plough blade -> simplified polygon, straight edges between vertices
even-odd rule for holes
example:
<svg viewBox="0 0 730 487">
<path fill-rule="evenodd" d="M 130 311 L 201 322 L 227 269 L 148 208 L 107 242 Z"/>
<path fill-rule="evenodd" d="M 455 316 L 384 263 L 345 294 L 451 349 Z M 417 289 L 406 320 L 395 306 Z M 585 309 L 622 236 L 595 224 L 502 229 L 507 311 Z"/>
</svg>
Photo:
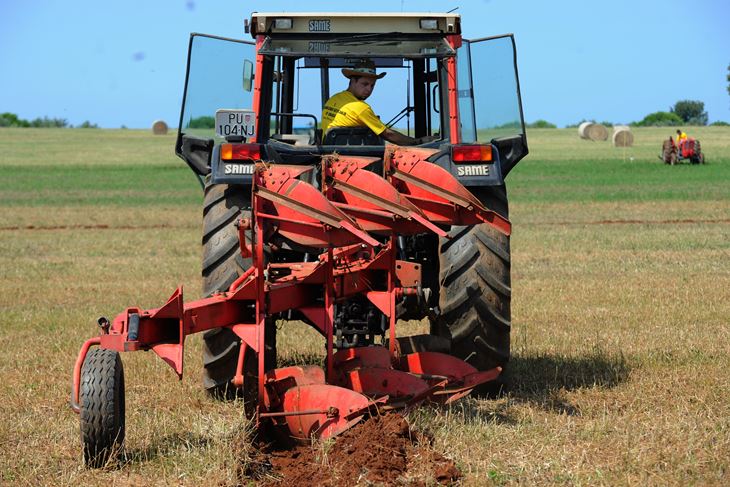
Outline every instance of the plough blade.
<svg viewBox="0 0 730 487">
<path fill-rule="evenodd" d="M 495 212 L 484 207 L 482 203 L 448 171 L 438 165 L 425 160 L 433 152 L 420 149 L 398 147 L 386 152 L 384 163 L 386 172 L 399 192 L 405 194 L 412 203 L 419 208 L 429 220 L 436 223 L 454 225 L 467 225 L 479 223 L 488 223 L 505 235 L 509 235 L 511 230 L 510 222 Z"/>
<path fill-rule="evenodd" d="M 411 374 L 390 368 L 362 367 L 343 374 L 340 380 L 341 385 L 372 398 L 387 396 L 394 401 L 408 400 L 421 395 L 431 387 L 427 382 Z"/>
<path fill-rule="evenodd" d="M 300 386 L 326 383 L 324 370 L 320 367 L 311 365 L 312 366 L 294 366 L 269 370 L 265 375 L 264 382 L 264 407 L 269 411 L 280 409 L 283 395 L 289 389 Z"/>
<path fill-rule="evenodd" d="M 495 380 L 500 374 L 503 369 L 499 366 L 489 370 L 477 372 L 466 376 L 461 379 L 460 384 L 449 386 L 448 383 L 443 390 L 434 393 L 437 401 L 439 397 L 444 397 L 443 403 L 448 404 L 468 395 L 474 388 L 480 385 Z"/>
<path fill-rule="evenodd" d="M 431 231 L 441 236 L 447 236 L 446 232 L 430 222 L 416 206 L 400 193 L 390 183 L 374 172 L 364 168 L 380 159 L 375 158 L 361 157 L 334 158 L 325 159 L 325 172 L 327 183 L 325 194 L 335 205 L 354 218 L 363 229 L 370 232 L 389 234 L 397 228 L 398 233 L 406 235 Z"/>
<path fill-rule="evenodd" d="M 416 375 L 429 382 L 434 383 L 445 380 L 447 381 L 442 389 L 432 393 L 432 400 L 448 404 L 469 394 L 476 386 L 495 380 L 500 374 L 503 368 L 499 367 L 484 371 L 480 371 L 462 360 L 447 354 L 435 352 L 419 352 L 402 356 L 399 361 L 398 367 L 403 370 Z"/>
<path fill-rule="evenodd" d="M 360 347 L 338 351 L 335 355 L 335 364 L 339 372 L 338 385 L 352 389 L 369 397 L 389 396 L 389 404 L 412 404 L 425 400 L 430 400 L 443 403 L 449 403 L 467 395 L 477 386 L 496 379 L 502 371 L 500 367 L 485 371 L 479 371 L 467 363 L 453 356 L 436 352 L 420 352 L 401 356 L 393 369 L 389 351 L 384 347 Z"/>
<path fill-rule="evenodd" d="M 254 192 L 269 203 L 264 206 L 263 217 L 276 222 L 278 233 L 286 238 L 305 246 L 323 248 L 333 246 L 338 247 L 363 242 L 373 246 L 380 246 L 379 242 L 371 237 L 346 215 L 338 209 L 318 190 L 314 186 L 294 178 L 304 172 L 301 166 L 285 166 L 281 165 L 266 167 L 259 164 L 254 181 Z"/>
<path fill-rule="evenodd" d="M 391 356 L 387 348 L 378 346 L 362 347 L 350 348 L 341 350 L 334 354 L 333 362 L 335 367 L 342 372 L 347 372 L 356 368 L 367 367 L 391 368 Z"/>
<path fill-rule="evenodd" d="M 326 383 L 324 371 L 321 367 L 313 365 L 307 365 L 303 366 L 293 366 L 282 368 L 272 369 L 266 373 L 266 378 L 267 382 L 282 381 L 288 379 L 293 380 L 296 385 L 322 384 Z"/>
<path fill-rule="evenodd" d="M 329 438 L 337 435 L 356 425 L 374 404 L 367 397 L 349 389 L 325 384 L 310 384 L 290 388 L 284 392 L 282 399 L 282 412 L 273 412 L 260 414 L 262 418 L 271 418 L 277 423 L 285 423 L 294 439 L 306 442 L 312 438 L 319 439 Z"/>
<path fill-rule="evenodd" d="M 408 354 L 401 357 L 398 364 L 399 369 L 415 374 L 447 378 L 451 380 L 460 380 L 469 375 L 478 372 L 476 368 L 472 366 L 460 359 L 453 356 L 437 352 L 415 352 L 417 353 Z"/>
</svg>

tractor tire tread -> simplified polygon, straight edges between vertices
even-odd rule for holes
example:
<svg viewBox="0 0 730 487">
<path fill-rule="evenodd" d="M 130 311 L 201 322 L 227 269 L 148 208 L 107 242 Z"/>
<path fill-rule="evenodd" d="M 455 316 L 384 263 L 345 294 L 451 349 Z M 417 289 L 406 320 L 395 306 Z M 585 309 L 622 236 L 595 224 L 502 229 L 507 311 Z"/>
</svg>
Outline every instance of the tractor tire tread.
<svg viewBox="0 0 730 487">
<path fill-rule="evenodd" d="M 478 224 L 471 226 L 456 226 L 451 229 L 449 239 L 442 239 L 439 253 L 440 267 L 439 279 L 441 286 L 439 297 L 441 316 L 440 333 L 451 338 L 453 354 L 465 360 L 480 370 L 485 370 L 506 364 L 510 356 L 510 339 L 511 325 L 510 302 L 511 298 L 509 237 L 504 236 L 488 224 Z M 472 188 L 474 193 L 486 207 L 504 216 L 508 217 L 508 205 L 505 187 L 486 188 Z"/>
<path fill-rule="evenodd" d="M 203 293 L 205 297 L 227 290 L 230 286 L 251 264 L 251 259 L 244 259 L 240 252 L 239 233 L 236 223 L 240 217 L 250 214 L 250 196 L 244 187 L 206 183 L 203 208 L 202 263 Z M 231 399 L 237 397 L 238 393 L 231 383 L 236 369 L 241 339 L 229 328 L 220 328 L 207 331 L 203 335 L 203 370 L 202 379 L 204 387 L 213 397 Z"/>
</svg>

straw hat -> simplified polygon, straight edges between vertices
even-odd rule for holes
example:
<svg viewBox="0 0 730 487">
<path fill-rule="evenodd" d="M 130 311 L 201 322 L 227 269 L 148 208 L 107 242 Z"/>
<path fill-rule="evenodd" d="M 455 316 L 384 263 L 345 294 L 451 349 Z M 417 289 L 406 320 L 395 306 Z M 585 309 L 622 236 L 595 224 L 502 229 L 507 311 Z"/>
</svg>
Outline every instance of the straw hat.
<svg viewBox="0 0 730 487">
<path fill-rule="evenodd" d="M 377 74 L 375 65 L 373 61 L 369 59 L 363 59 L 356 64 L 353 68 L 343 68 L 342 71 L 343 75 L 349 79 L 354 76 L 380 79 L 388 73 L 382 72 L 384 73 Z"/>
</svg>

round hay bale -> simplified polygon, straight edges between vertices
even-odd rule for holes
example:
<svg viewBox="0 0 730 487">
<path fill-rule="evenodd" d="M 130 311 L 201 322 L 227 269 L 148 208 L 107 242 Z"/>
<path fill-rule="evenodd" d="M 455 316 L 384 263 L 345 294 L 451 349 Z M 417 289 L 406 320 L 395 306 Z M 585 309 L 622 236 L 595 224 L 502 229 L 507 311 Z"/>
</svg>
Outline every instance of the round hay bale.
<svg viewBox="0 0 730 487">
<path fill-rule="evenodd" d="M 584 122 L 579 125 L 578 130 L 578 131 L 580 138 L 585 139 L 589 139 L 589 136 L 587 130 L 590 125 L 592 125 L 592 122 Z"/>
<path fill-rule="evenodd" d="M 613 145 L 616 147 L 629 147 L 633 145 L 634 137 L 630 130 L 626 126 L 619 129 L 615 129 L 612 138 Z"/>
<path fill-rule="evenodd" d="M 158 135 L 166 135 L 168 131 L 168 125 L 162 120 L 158 120 L 154 122 L 153 121 L 152 130 L 153 134 Z"/>
<path fill-rule="evenodd" d="M 596 141 L 600 140 L 604 141 L 608 139 L 608 132 L 605 126 L 597 123 L 591 122 L 584 122 L 579 125 L 579 134 L 582 139 L 586 139 Z"/>
<path fill-rule="evenodd" d="M 606 141 L 608 138 L 608 131 L 604 125 L 596 123 L 592 123 L 587 129 L 588 133 L 590 139 L 596 141 Z"/>
</svg>

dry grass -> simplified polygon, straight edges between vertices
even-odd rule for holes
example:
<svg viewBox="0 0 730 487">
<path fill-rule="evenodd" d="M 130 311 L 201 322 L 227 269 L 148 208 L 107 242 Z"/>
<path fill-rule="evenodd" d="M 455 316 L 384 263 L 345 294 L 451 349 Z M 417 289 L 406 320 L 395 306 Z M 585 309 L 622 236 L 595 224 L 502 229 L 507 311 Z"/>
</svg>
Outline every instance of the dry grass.
<svg viewBox="0 0 730 487">
<path fill-rule="evenodd" d="M 513 224 L 513 359 L 509 370 L 511 393 L 495 400 L 467 399 L 449 409 L 424 408 L 412 414 L 413 422 L 434 432 L 436 448 L 455 460 L 466 475 L 463 485 L 727 485 L 730 475 L 730 210 L 730 130 L 719 128 L 697 129 L 711 164 L 704 167 L 665 167 L 654 157 L 666 129 L 637 130 L 632 162 L 607 143 L 580 141 L 575 130 L 531 130 L 531 156 L 510 175 Z M 67 406 L 71 369 L 81 342 L 96 333 L 95 317 L 110 316 L 130 305 L 157 306 L 181 283 L 189 299 L 199 296 L 199 191 L 192 176 L 187 179 L 177 184 L 184 197 L 178 205 L 165 194 L 156 203 L 143 186 L 117 189 L 150 198 L 146 205 L 94 196 L 92 204 L 83 198 L 87 181 L 72 181 L 79 200 L 63 199 L 64 186 L 47 186 L 38 200 L 24 188 L 24 202 L 12 201 L 18 189 L 11 184 L 0 190 L 0 380 L 0 484 L 35 485 L 233 485 L 239 457 L 246 455 L 250 428 L 239 405 L 215 403 L 199 388 L 200 337 L 192 337 L 186 345 L 186 379 L 179 383 L 171 369 L 151 354 L 126 354 L 124 360 L 127 384 L 127 461 L 119 468 L 90 472 L 81 466 L 78 419 Z M 171 153 L 172 140 L 132 131 L 1 131 L 0 138 L 6 175 L 26 163 L 41 172 L 50 164 L 102 172 L 114 162 L 135 168 L 180 166 Z M 284 324 L 278 341 L 283 361 L 316 360 L 323 353 L 316 334 L 298 324 Z M 591 195 L 618 186 L 629 192 L 641 190 L 666 185 L 648 198 L 601 197 L 596 203 Z M 594 180 L 589 168 L 615 164 L 626 181 L 608 171 Z M 115 155 L 101 160 L 84 149 L 89 141 Z M 26 149 L 37 141 L 46 145 L 42 161 Z"/>
</svg>

